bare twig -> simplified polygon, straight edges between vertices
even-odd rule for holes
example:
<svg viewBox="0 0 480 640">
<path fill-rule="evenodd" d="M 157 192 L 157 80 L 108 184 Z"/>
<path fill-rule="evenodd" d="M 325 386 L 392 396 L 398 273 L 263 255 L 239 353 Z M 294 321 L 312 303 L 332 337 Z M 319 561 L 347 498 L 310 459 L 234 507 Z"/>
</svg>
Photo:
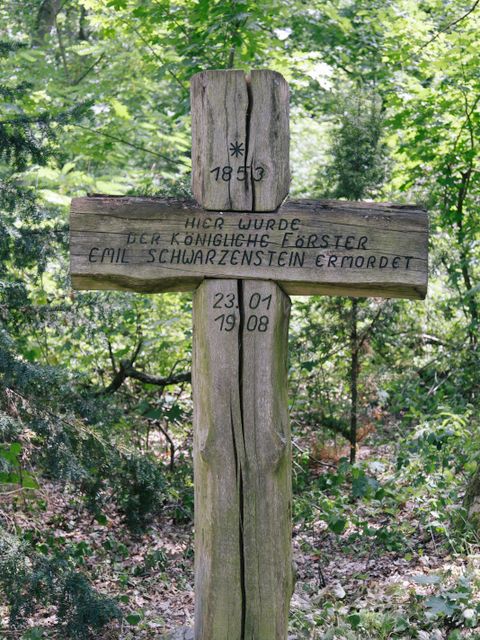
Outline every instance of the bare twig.
<svg viewBox="0 0 480 640">
<path fill-rule="evenodd" d="M 144 152 L 160 158 L 164 160 L 171 165 L 176 167 L 179 164 L 189 167 L 190 165 L 186 162 L 180 159 L 178 160 L 173 160 L 167 156 L 151 150 L 147 148 L 125 140 L 119 137 L 102 131 L 98 129 L 93 129 L 89 127 L 73 122 L 71 124 L 76 127 L 83 129 L 92 133 L 100 135 L 109 139 L 111 139 L 130 147 Z"/>
<path fill-rule="evenodd" d="M 465 19 L 476 9 L 480 2 L 480 0 L 476 0 L 469 10 L 464 14 L 458 18 L 448 24 L 437 32 L 425 43 L 419 47 L 418 51 L 421 51 L 434 41 L 443 33 L 445 33 Z"/>
<path fill-rule="evenodd" d="M 316 458 L 311 456 L 312 461 L 313 461 L 321 466 L 327 467 L 328 468 L 332 468 L 336 469 L 336 465 L 331 463 L 328 463 Z M 299 450 L 300 452 L 304 454 L 308 453 L 307 451 L 303 449 L 296 443 L 294 439 L 292 439 L 292 446 Z M 298 466 L 303 472 L 303 468 L 300 465 L 296 465 Z"/>
<path fill-rule="evenodd" d="M 390 301 L 386 300 L 380 305 L 378 310 L 376 314 L 369 325 L 362 334 L 358 342 L 357 350 L 360 350 L 366 340 L 371 333 L 382 312 L 384 308 Z"/>
<path fill-rule="evenodd" d="M 71 82 L 71 86 L 76 86 L 81 83 L 90 72 L 102 61 L 105 56 L 105 52 L 103 52 L 84 72 L 80 74 L 80 76 Z"/>
<path fill-rule="evenodd" d="M 161 432 L 165 437 L 169 444 L 170 452 L 170 462 L 169 467 L 172 472 L 174 469 L 174 460 L 176 448 L 174 443 L 171 437 L 166 429 L 161 425 L 160 421 L 156 420 L 154 424 Z"/>
<path fill-rule="evenodd" d="M 173 78 L 182 89 L 184 91 L 186 90 L 186 86 L 170 68 L 163 58 L 155 51 L 148 41 L 129 21 L 123 20 L 136 34 L 142 41 L 156 59 L 165 67 L 167 71 Z"/>
</svg>

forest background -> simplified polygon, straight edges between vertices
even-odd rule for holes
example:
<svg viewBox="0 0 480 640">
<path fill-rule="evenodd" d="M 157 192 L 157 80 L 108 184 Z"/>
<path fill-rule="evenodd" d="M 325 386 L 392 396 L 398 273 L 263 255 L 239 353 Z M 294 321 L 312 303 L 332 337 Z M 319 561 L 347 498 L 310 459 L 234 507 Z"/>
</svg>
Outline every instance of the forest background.
<svg viewBox="0 0 480 640">
<path fill-rule="evenodd" d="M 291 616 L 291 638 L 405 638 L 438 639 L 480 638 L 480 434 L 479 430 L 480 116 L 480 9 L 478 0 L 261 0 L 2 0 L 0 16 L 0 638 L 158 638 L 164 631 L 192 621 L 191 294 L 72 293 L 68 275 L 68 211 L 70 198 L 88 193 L 189 196 L 190 164 L 189 78 L 199 70 L 269 68 L 283 73 L 291 88 L 292 196 L 384 200 L 417 203 L 429 209 L 431 229 L 429 294 L 425 302 L 318 297 L 294 299 L 290 336 L 290 405 L 294 450 L 294 549 L 298 575 Z"/>
</svg>

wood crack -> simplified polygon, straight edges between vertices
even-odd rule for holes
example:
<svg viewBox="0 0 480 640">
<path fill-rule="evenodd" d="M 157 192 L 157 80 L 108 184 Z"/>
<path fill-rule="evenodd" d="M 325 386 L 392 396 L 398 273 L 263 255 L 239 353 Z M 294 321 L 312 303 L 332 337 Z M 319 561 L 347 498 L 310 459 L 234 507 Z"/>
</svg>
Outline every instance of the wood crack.
<svg viewBox="0 0 480 640">
<path fill-rule="evenodd" d="M 244 366 L 243 331 L 244 333 L 244 317 L 243 284 L 242 280 L 237 280 L 237 294 L 239 317 L 238 342 L 238 365 L 239 371 L 238 382 L 239 404 L 241 442 L 236 446 L 234 442 L 235 451 L 238 461 L 238 476 L 237 478 L 239 490 L 239 535 L 240 557 L 240 575 L 242 600 L 241 611 L 241 640 L 245 639 L 246 612 L 247 606 L 246 599 L 247 595 L 246 578 L 246 564 L 245 549 L 244 522 L 245 512 L 243 479 L 244 467 L 246 459 L 243 386 Z M 238 459 L 238 453 L 237 446 L 242 446 L 242 454 Z"/>
<path fill-rule="evenodd" d="M 253 95 L 251 85 L 251 79 L 249 74 L 245 79 L 246 80 L 247 94 L 248 99 L 246 115 L 246 130 L 245 153 L 245 162 L 244 166 L 245 184 L 251 191 L 251 211 L 256 212 L 255 193 L 255 183 L 253 177 L 253 158 L 249 158 L 250 150 L 251 117 L 253 105 Z M 250 173 L 247 172 L 247 166 L 250 165 Z"/>
</svg>

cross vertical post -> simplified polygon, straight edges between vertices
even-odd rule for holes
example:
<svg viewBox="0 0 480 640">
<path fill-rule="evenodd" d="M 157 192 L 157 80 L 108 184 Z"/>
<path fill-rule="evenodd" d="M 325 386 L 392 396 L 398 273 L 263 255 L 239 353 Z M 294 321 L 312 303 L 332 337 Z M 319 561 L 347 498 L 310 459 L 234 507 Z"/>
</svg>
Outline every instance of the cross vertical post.
<svg viewBox="0 0 480 640">
<path fill-rule="evenodd" d="M 195 541 L 195 640 L 287 640 L 289 604 L 293 585 L 291 550 L 291 449 L 287 389 L 289 298 L 277 284 L 268 280 L 205 280 L 194 294 L 193 318 L 194 326 L 193 372 L 194 416 Z M 206 210 L 275 211 L 288 193 L 289 179 L 288 152 L 288 89 L 282 76 L 272 71 L 254 71 L 248 79 L 242 71 L 217 71 L 200 73 L 192 79 L 192 190 Z M 248 238 L 253 247 L 262 242 L 262 233 L 253 229 Z"/>
</svg>

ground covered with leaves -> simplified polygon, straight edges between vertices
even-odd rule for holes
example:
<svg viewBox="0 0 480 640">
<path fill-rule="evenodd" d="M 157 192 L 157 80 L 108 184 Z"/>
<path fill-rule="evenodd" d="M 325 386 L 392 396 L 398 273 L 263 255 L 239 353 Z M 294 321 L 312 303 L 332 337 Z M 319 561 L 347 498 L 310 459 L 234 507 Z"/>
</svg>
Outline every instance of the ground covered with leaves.
<svg viewBox="0 0 480 640">
<path fill-rule="evenodd" d="M 480 638 L 480 547 L 477 532 L 466 524 L 460 500 L 462 484 L 451 479 L 454 471 L 449 463 L 465 435 L 461 424 L 454 433 L 450 416 L 448 434 L 438 447 L 439 432 L 416 428 L 396 444 L 388 443 L 389 432 L 371 435 L 360 450 L 359 461 L 352 467 L 344 457 L 334 461 L 311 456 L 312 445 L 300 433 L 294 436 L 294 520 L 293 545 L 298 578 L 291 605 L 290 639 L 358 638 L 418 638 L 425 640 Z M 135 534 L 125 526 L 125 520 L 107 499 L 102 513 L 92 514 L 82 497 L 71 488 L 49 481 L 40 489 L 3 492 L 0 506 L 13 531 L 21 531 L 23 539 L 46 557 L 60 557 L 80 574 L 86 576 L 99 595 L 108 597 L 119 607 L 120 615 L 91 637 L 124 640 L 161 638 L 168 631 L 193 624 L 193 525 L 167 514 L 156 519 L 142 534 Z M 18 629 L 10 625 L 6 606 L 2 610 L 2 637 L 28 640 L 65 637 L 58 625 L 58 610 L 52 604 L 37 602 L 34 610 Z"/>
</svg>

